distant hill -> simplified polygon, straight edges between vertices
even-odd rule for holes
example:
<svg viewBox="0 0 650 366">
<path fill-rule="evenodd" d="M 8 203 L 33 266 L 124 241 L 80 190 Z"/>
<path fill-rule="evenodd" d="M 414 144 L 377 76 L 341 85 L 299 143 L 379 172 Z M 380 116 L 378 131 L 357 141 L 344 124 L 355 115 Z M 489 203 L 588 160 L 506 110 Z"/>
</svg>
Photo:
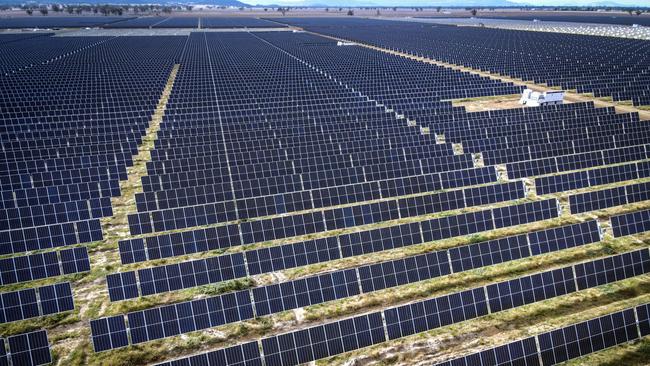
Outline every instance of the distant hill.
<svg viewBox="0 0 650 366">
<path fill-rule="evenodd" d="M 86 4 L 90 5 L 103 4 L 130 4 L 137 5 L 160 4 L 188 4 L 186 5 L 197 4 L 219 6 L 242 7 L 251 7 L 251 5 L 237 0 L 190 0 L 192 1 L 178 0 L 26 0 L 0 0 L 0 5 L 13 5 L 26 3 L 39 4 Z"/>
</svg>

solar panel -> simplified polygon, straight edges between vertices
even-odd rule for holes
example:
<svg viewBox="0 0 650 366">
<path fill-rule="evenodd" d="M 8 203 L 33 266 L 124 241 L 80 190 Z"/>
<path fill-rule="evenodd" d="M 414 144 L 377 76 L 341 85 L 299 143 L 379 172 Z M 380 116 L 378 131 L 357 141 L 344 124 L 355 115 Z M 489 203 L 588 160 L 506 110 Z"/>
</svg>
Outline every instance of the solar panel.
<svg viewBox="0 0 650 366">
<path fill-rule="evenodd" d="M 110 301 L 118 301 L 126 299 L 138 297 L 138 287 L 135 272 L 126 272 L 122 273 L 110 274 L 106 276 Z"/>
<path fill-rule="evenodd" d="M 516 341 L 503 345 L 459 358 L 436 364 L 436 366 L 473 366 L 477 365 L 484 366 L 539 366 L 540 364 L 535 337 L 530 337 L 525 339 Z"/>
<path fill-rule="evenodd" d="M 114 317 L 103 318 L 90 321 L 91 332 L 91 336 L 95 353 L 98 352 L 124 347 L 128 345 L 127 327 L 124 320 L 124 316 L 112 316 Z"/>
<path fill-rule="evenodd" d="M 592 220 L 581 223 L 570 225 L 534 232 L 528 234 L 528 240 L 530 244 L 531 252 L 534 255 L 567 249 L 592 243 L 602 240 L 602 236 L 600 226 L 596 220 Z"/>
<path fill-rule="evenodd" d="M 643 210 L 645 211 L 640 211 L 614 216 L 611 219 L 612 226 L 614 237 L 619 237 L 636 234 L 650 230 L 650 210 Z"/>
<path fill-rule="evenodd" d="M 71 286 L 69 282 L 62 283 L 40 287 L 38 291 L 42 311 L 42 315 L 47 315 L 74 310 L 73 296 Z"/>
<path fill-rule="evenodd" d="M 491 312 L 497 312 L 559 296 L 576 291 L 574 278 L 571 267 L 554 270 L 523 277 L 513 280 L 490 285 L 486 286 L 488 299 Z"/>
<path fill-rule="evenodd" d="M 24 289 L 26 290 L 21 290 L 10 292 L 0 294 L 0 298 L 2 302 L 2 323 L 5 323 L 30 318 L 36 317 L 40 315 L 37 301 L 36 290 L 34 289 Z"/>
<path fill-rule="evenodd" d="M 513 236 L 449 249 L 449 256 L 451 259 L 451 264 L 454 273 L 465 271 L 481 267 L 518 259 L 530 256 L 527 238 L 523 233 L 522 235 Z"/>
<path fill-rule="evenodd" d="M 50 347 L 46 331 L 44 330 L 37 331 L 8 337 L 9 349 L 10 347 L 12 365 L 34 365 L 32 366 L 47 364 L 52 362 Z"/>
<path fill-rule="evenodd" d="M 542 334 L 537 337 L 542 361 L 544 365 L 552 365 L 583 356 L 594 352 L 639 338 L 633 308 L 619 312 L 611 314 Z"/>
<path fill-rule="evenodd" d="M 0 339 L 0 366 L 9 366 L 9 360 L 6 349 L 5 340 L 1 338 Z"/>
<path fill-rule="evenodd" d="M 381 312 L 373 313 L 305 329 L 299 331 L 262 339 L 262 346 L 265 364 L 269 366 L 279 366 L 296 365 L 358 349 L 385 341 Z"/>
<path fill-rule="evenodd" d="M 61 267 L 64 274 L 68 274 L 86 272 L 90 270 L 90 262 L 88 254 L 86 247 L 77 247 L 79 248 L 68 249 L 60 251 L 61 263 Z"/>
<path fill-rule="evenodd" d="M 250 342 L 218 350 L 157 364 L 156 366 L 174 366 L 178 365 L 197 366 L 215 365 L 226 366 L 262 366 L 262 359 L 260 354 L 258 342 Z"/>
<path fill-rule="evenodd" d="M 619 255 L 577 265 L 575 267 L 576 279 L 577 285 L 580 290 L 593 287 L 636 276 L 646 273 L 650 270 L 650 255 L 647 249 L 643 249 L 635 252 L 624 253 Z"/>
</svg>

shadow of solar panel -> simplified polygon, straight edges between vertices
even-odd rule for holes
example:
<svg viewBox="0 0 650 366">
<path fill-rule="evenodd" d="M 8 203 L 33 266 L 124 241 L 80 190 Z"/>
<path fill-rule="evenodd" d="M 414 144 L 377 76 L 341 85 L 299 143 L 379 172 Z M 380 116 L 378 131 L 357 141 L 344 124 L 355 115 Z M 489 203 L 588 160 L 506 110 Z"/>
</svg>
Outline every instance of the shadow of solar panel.
<svg viewBox="0 0 650 366">
<path fill-rule="evenodd" d="M 9 348 L 11 352 L 12 365 L 30 365 L 34 366 L 39 365 L 48 364 L 52 362 L 49 342 L 47 338 L 47 334 L 45 330 L 42 330 L 8 337 Z"/>
<path fill-rule="evenodd" d="M 94 351 L 99 352 L 124 347 L 128 345 L 128 339 L 126 326 L 123 315 L 93 320 L 90 321 L 91 333 L 91 337 L 93 344 Z"/>
</svg>

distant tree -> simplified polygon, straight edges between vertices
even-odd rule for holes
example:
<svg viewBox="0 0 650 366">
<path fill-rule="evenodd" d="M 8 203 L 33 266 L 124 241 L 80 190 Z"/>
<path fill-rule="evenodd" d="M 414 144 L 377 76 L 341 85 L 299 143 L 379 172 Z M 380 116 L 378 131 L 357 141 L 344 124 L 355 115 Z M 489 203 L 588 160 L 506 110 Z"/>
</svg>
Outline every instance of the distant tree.
<svg viewBox="0 0 650 366">
<path fill-rule="evenodd" d="M 166 6 L 162 8 L 162 12 L 166 14 L 171 14 L 172 12 L 172 8 L 168 6 Z"/>
<path fill-rule="evenodd" d="M 98 7 L 93 7 L 92 10 L 93 13 L 96 14 L 97 14 L 99 10 Z"/>
<path fill-rule="evenodd" d="M 79 7 L 75 9 L 76 14 L 82 14 L 83 9 L 80 7 Z"/>
<path fill-rule="evenodd" d="M 381 14 L 379 9 L 377 9 L 376 12 L 376 16 L 380 16 Z"/>
<path fill-rule="evenodd" d="M 325 11 L 328 12 L 329 12 L 329 8 L 326 8 Z"/>
<path fill-rule="evenodd" d="M 342 8 L 338 8 L 338 10 L 340 13 L 343 9 Z"/>
<path fill-rule="evenodd" d="M 69 6 L 68 7 L 67 5 L 66 10 L 68 14 L 73 14 L 74 10 L 74 8 Z"/>
<path fill-rule="evenodd" d="M 354 15 L 354 11 L 351 9 L 349 10 L 348 10 L 347 14 L 348 16 L 352 16 Z"/>
<path fill-rule="evenodd" d="M 635 13 L 638 17 L 639 16 L 643 13 L 641 10 L 636 10 Z"/>
<path fill-rule="evenodd" d="M 188 5 L 187 7 L 186 5 L 186 10 L 191 12 L 193 10 L 193 6 L 192 5 Z"/>
<path fill-rule="evenodd" d="M 26 13 L 31 16 L 32 14 L 33 16 L 33 9 L 29 8 L 27 10 L 26 8 Z"/>
<path fill-rule="evenodd" d="M 392 9 L 395 13 L 397 11 L 397 7 L 393 7 Z"/>
<path fill-rule="evenodd" d="M 48 15 L 48 11 L 47 7 L 41 7 L 39 10 L 42 15 Z"/>
<path fill-rule="evenodd" d="M 52 5 L 52 9 L 54 12 L 58 12 L 62 11 L 62 9 L 59 5 L 55 4 Z"/>
<path fill-rule="evenodd" d="M 267 12 L 268 10 L 268 8 L 264 8 L 264 11 Z"/>
<path fill-rule="evenodd" d="M 630 14 L 628 15 L 633 15 L 633 10 L 632 9 L 628 9 L 627 12 Z"/>
<path fill-rule="evenodd" d="M 477 12 L 477 9 L 472 9 L 471 12 L 472 16 L 476 16 Z"/>
<path fill-rule="evenodd" d="M 439 5 L 436 9 L 436 10 L 438 13 L 442 11 L 440 10 L 442 9 Z"/>
</svg>

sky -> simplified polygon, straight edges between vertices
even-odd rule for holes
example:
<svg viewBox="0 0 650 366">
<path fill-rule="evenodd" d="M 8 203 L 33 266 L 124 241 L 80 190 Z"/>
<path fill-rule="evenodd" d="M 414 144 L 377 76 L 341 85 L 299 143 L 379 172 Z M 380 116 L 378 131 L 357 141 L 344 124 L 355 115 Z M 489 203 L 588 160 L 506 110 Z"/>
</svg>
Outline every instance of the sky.
<svg viewBox="0 0 650 366">
<path fill-rule="evenodd" d="M 573 0 L 569 1 L 565 0 L 508 0 L 512 3 L 533 6 L 592 6 L 596 4 L 611 3 L 615 3 L 622 6 L 631 6 L 646 7 L 650 6 L 650 2 L 641 0 Z M 404 3 L 404 6 L 436 6 L 438 2 L 430 0 L 410 0 L 406 1 L 386 0 L 350 0 L 345 2 L 351 6 L 358 4 L 371 4 L 379 6 L 400 6 L 400 3 Z M 316 0 L 249 0 L 261 5 L 274 4 L 286 5 L 290 6 L 292 5 L 297 6 L 312 3 L 328 3 L 327 0 L 320 1 Z M 486 6 L 494 5 L 494 1 L 486 1 Z M 449 1 L 443 1 L 444 4 L 449 4 Z M 481 1 L 472 1 L 475 3 Z M 462 5 L 461 1 L 458 5 Z M 337 4 L 341 2 L 336 1 Z"/>
</svg>

